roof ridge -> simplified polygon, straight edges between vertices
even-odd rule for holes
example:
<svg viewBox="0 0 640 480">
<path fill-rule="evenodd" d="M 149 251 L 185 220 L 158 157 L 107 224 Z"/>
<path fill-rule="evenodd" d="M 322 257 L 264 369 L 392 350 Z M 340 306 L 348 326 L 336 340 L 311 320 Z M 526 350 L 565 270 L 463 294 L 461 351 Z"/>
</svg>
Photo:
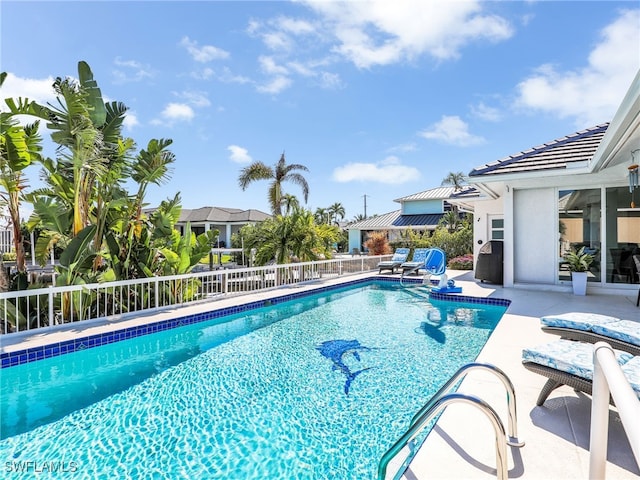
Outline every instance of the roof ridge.
<svg viewBox="0 0 640 480">
<path fill-rule="evenodd" d="M 529 156 L 535 155 L 546 151 L 584 138 L 604 131 L 609 127 L 610 123 L 606 122 L 574 133 L 531 148 L 484 165 L 483 167 L 474 169 L 470 172 L 469 176 L 475 176 L 492 171 L 499 167 L 507 166 Z"/>
</svg>

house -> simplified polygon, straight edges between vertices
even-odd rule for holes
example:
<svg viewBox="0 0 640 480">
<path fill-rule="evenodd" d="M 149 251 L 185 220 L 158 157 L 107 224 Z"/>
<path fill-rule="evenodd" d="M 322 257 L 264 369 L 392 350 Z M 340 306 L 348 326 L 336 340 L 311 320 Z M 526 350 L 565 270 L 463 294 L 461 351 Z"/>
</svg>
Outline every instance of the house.
<svg viewBox="0 0 640 480">
<path fill-rule="evenodd" d="M 236 233 L 245 225 L 257 223 L 272 217 L 270 215 L 258 210 L 253 209 L 245 210 L 231 208 L 213 207 L 203 207 L 195 209 L 182 209 L 180 217 L 175 227 L 182 232 L 187 223 L 190 223 L 191 230 L 197 235 L 213 229 L 219 230 L 219 239 L 221 247 L 230 247 L 232 235 Z"/>
<path fill-rule="evenodd" d="M 356 248 L 361 251 L 369 233 L 376 231 L 387 231 L 390 243 L 399 240 L 402 232 L 409 229 L 417 232 L 434 231 L 446 211 L 450 211 L 452 207 L 450 200 L 455 199 L 468 199 L 477 196 L 477 189 L 470 187 L 465 187 L 457 192 L 454 187 L 439 187 L 393 200 L 401 204 L 401 209 L 355 222 L 351 223 L 346 227 L 349 235 L 349 252 Z"/>
<path fill-rule="evenodd" d="M 630 166 L 640 163 L 640 70 L 610 123 L 594 126 L 473 169 L 468 176 L 468 181 L 482 193 L 478 198 L 456 202 L 460 208 L 474 212 L 474 254 L 477 259 L 483 244 L 490 240 L 503 240 L 503 270 L 504 285 L 510 287 L 525 284 L 560 290 L 569 289 L 571 275 L 563 265 L 562 256 L 569 249 L 587 248 L 596 257 L 588 276 L 590 290 L 623 294 L 636 289 L 639 278 L 632 259 L 633 255 L 640 254 L 640 188 L 630 187 Z"/>
</svg>

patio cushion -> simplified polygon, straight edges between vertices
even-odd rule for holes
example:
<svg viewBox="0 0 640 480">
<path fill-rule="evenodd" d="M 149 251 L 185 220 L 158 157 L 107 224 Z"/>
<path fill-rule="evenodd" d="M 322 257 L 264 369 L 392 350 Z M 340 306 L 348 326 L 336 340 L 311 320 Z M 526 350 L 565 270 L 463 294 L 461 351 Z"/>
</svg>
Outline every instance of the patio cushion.
<svg viewBox="0 0 640 480">
<path fill-rule="evenodd" d="M 623 365 L 622 369 L 625 376 L 629 381 L 633 389 L 638 397 L 640 398 L 640 356 L 636 356 Z"/>
<path fill-rule="evenodd" d="M 581 312 L 571 312 L 562 314 L 544 316 L 540 319 L 543 326 L 564 328 L 569 328 L 586 331 L 593 331 L 592 328 L 595 325 L 602 325 L 620 321 L 619 318 L 598 314 Z"/>
<path fill-rule="evenodd" d="M 591 381 L 593 377 L 593 344 L 584 343 L 568 340 L 561 339 L 556 341 L 528 349 L 524 349 L 522 356 L 523 361 L 529 361 L 537 364 L 542 365 L 580 377 Z M 638 358 L 626 352 L 622 352 L 614 350 L 615 355 L 620 365 L 624 365 L 633 358 Z"/>
<path fill-rule="evenodd" d="M 390 261 L 391 262 L 402 262 L 406 261 L 407 258 L 409 253 L 409 249 L 407 248 L 397 248 Z"/>
<path fill-rule="evenodd" d="M 640 346 L 640 323 L 628 320 L 621 320 L 616 322 L 607 323 L 599 325 L 593 325 L 591 330 L 595 333 L 617 339 L 635 345 Z"/>
</svg>

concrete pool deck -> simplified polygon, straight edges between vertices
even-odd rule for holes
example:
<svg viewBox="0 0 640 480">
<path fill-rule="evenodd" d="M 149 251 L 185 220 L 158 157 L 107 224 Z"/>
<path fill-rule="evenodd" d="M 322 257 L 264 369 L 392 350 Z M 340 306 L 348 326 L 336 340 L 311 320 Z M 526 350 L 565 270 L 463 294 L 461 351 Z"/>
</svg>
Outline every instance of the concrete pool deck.
<svg viewBox="0 0 640 480">
<path fill-rule="evenodd" d="M 449 271 L 449 275 L 463 288 L 463 295 L 509 299 L 513 302 L 480 354 L 477 361 L 490 363 L 501 369 L 509 376 L 515 387 L 518 411 L 518 438 L 527 443 L 521 448 L 508 448 L 509 478 L 538 479 L 588 479 L 589 447 L 590 397 L 565 386 L 555 390 L 541 408 L 534 403 L 546 378 L 528 371 L 521 364 L 521 349 L 558 339 L 540 330 L 539 317 L 546 314 L 580 311 L 606 314 L 640 322 L 640 309 L 635 306 L 635 290 L 625 296 L 590 294 L 581 298 L 568 293 L 530 290 L 522 288 L 504 288 L 474 281 L 472 272 Z M 438 479 L 480 479 L 496 477 L 495 441 L 491 425 L 478 410 L 465 405 L 451 405 L 442 415 L 403 477 L 407 480 Z M 12 336 L 2 341 L 2 351 L 14 351 L 32 347 L 163 320 L 271 298 L 367 277 L 376 278 L 375 272 L 276 289 L 255 294 L 234 296 L 185 307 L 174 308 L 124 319 L 68 325 L 53 331 Z M 640 474 L 616 411 L 611 407 L 607 477 L 613 479 L 638 479 Z M 472 371 L 464 381 L 458 391 L 478 396 L 494 407 L 506 424 L 506 405 L 504 388 L 496 378 L 480 371 Z M 416 372 L 427 377 L 430 372 Z"/>
<path fill-rule="evenodd" d="M 541 408 L 536 406 L 537 397 L 547 379 L 525 369 L 521 363 L 521 349 L 556 340 L 557 336 L 544 333 L 540 328 L 539 317 L 548 314 L 574 311 L 599 313 L 640 322 L 640 309 L 635 306 L 636 290 L 626 296 L 589 294 L 583 297 L 565 293 L 508 288 L 474 282 L 471 273 L 457 275 L 456 283 L 463 286 L 464 295 L 511 299 L 512 304 L 478 357 L 479 362 L 491 363 L 504 371 L 515 385 L 518 413 L 518 438 L 526 444 L 521 448 L 507 447 L 509 478 L 536 479 L 585 479 L 589 477 L 589 437 L 591 398 L 566 386 L 556 389 Z M 421 448 L 403 478 L 408 480 L 435 479 L 485 479 L 496 478 L 496 460 L 494 434 L 490 423 L 477 409 L 461 404 L 448 406 Z M 606 469 L 607 479 L 639 479 L 640 473 L 616 410 L 610 407 L 608 459 Z M 506 428 L 507 411 L 505 390 L 498 378 L 481 371 L 471 371 L 457 391 L 477 396 L 488 402 L 500 415 Z"/>
</svg>

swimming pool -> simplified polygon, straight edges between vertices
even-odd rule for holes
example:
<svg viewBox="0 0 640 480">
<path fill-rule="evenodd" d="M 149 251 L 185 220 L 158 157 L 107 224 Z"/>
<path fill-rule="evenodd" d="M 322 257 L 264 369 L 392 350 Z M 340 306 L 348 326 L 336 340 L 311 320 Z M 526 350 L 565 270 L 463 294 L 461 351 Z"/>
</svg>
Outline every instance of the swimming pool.
<svg viewBox="0 0 640 480">
<path fill-rule="evenodd" d="M 34 464 L 24 477 L 33 476 L 33 468 L 65 467 L 70 478 L 222 478 L 229 479 L 332 478 L 374 478 L 378 459 L 406 428 L 411 417 L 461 365 L 474 360 L 507 307 L 427 300 L 421 287 L 402 288 L 376 282 L 363 286 L 311 296 L 260 309 L 4 369 L 2 373 L 2 436 L 0 456 L 17 479 L 26 461 Z"/>
</svg>

